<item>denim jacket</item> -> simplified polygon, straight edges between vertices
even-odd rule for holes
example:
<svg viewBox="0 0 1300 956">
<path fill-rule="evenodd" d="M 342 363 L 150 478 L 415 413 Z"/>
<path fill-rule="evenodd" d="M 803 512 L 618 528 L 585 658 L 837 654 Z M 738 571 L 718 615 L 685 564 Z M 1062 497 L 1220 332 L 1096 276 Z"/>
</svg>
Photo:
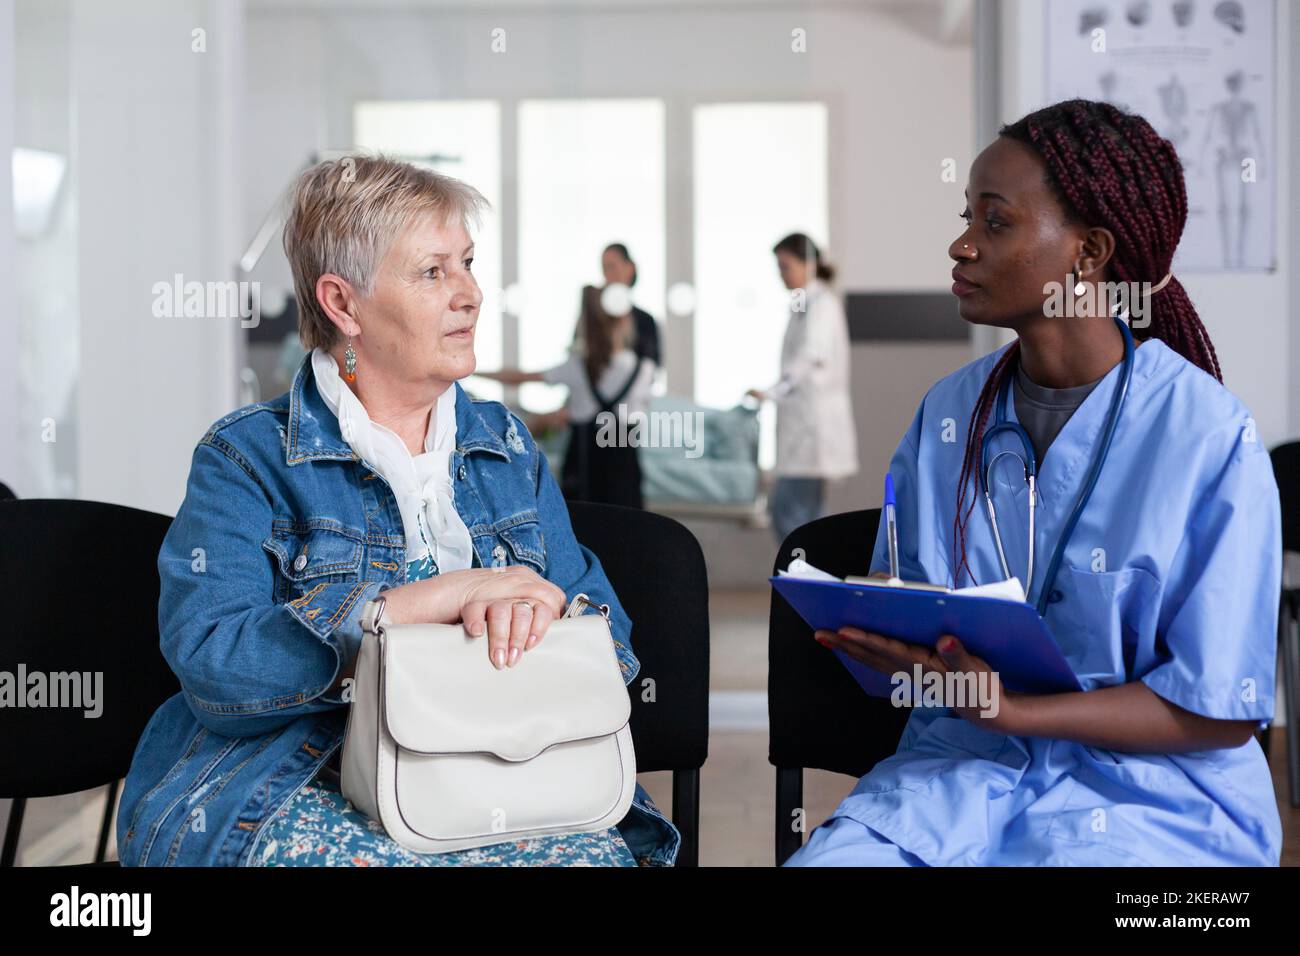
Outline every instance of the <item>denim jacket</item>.
<svg viewBox="0 0 1300 956">
<path fill-rule="evenodd" d="M 194 451 L 186 495 L 159 552 L 161 649 L 183 690 L 162 704 L 144 729 L 123 787 L 116 827 L 122 865 L 242 865 L 251 859 L 263 826 L 342 747 L 347 711 L 341 692 L 326 693 L 361 646 L 361 608 L 381 592 L 404 583 L 406 560 L 399 504 L 387 483 L 353 452 L 316 388 L 308 354 L 285 396 L 241 408 L 213 424 Z M 610 625 L 625 683 L 634 679 L 640 667 L 628 641 L 632 626 L 595 555 L 575 540 L 564 501 L 542 453 L 521 421 L 498 402 L 472 400 L 456 383 L 457 444 L 451 459 L 455 507 L 473 537 L 474 566 L 527 565 L 561 588 L 570 599 L 580 591 L 610 606 Z M 642 865 L 672 865 L 681 837 L 638 784 L 633 805 L 618 830 Z"/>
</svg>

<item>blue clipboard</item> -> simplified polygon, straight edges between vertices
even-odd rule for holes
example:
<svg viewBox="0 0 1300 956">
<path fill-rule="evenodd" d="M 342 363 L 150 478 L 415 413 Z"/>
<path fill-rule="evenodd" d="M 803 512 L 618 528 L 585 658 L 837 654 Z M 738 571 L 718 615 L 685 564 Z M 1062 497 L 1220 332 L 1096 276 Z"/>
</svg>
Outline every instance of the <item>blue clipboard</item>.
<svg viewBox="0 0 1300 956">
<path fill-rule="evenodd" d="M 914 644 L 933 648 L 940 636 L 950 633 L 959 639 L 970 653 L 985 660 L 999 675 L 1001 682 L 1009 691 L 1042 694 L 1083 690 L 1036 609 L 1025 603 L 989 597 L 784 576 L 768 578 L 771 584 L 813 629 L 837 630 L 848 625 Z M 894 688 L 889 675 L 876 671 L 836 649 L 835 653 L 868 695 L 889 698 Z"/>
</svg>

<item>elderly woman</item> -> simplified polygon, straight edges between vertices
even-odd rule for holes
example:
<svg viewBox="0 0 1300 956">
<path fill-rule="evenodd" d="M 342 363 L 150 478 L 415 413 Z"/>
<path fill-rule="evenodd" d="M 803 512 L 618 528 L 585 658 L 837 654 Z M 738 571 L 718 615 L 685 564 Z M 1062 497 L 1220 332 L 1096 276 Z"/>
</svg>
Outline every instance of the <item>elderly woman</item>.
<svg viewBox="0 0 1300 956">
<path fill-rule="evenodd" d="M 594 554 L 576 542 L 558 486 L 524 425 L 500 403 L 471 401 L 457 381 L 475 370 L 474 335 L 482 297 L 471 270 L 474 248 L 467 228 L 485 203 L 474 189 L 456 180 L 384 158 L 350 156 L 308 169 L 293 191 L 283 239 L 295 282 L 305 357 L 287 395 L 239 409 L 213 424 L 194 451 L 186 496 L 159 552 L 161 645 L 183 689 L 159 708 L 143 732 L 124 786 L 118 819 L 119 857 L 125 865 L 671 865 L 680 837 L 639 786 L 632 808 L 619 826 L 602 832 L 536 838 L 446 854 L 415 854 L 399 846 L 340 795 L 338 764 L 347 713 L 345 690 L 360 644 L 362 606 L 383 591 L 389 623 L 464 623 L 499 669 L 513 666 L 534 647 L 579 591 L 609 606 L 615 650 L 626 682 L 640 668 L 628 642 L 631 625 Z"/>
</svg>

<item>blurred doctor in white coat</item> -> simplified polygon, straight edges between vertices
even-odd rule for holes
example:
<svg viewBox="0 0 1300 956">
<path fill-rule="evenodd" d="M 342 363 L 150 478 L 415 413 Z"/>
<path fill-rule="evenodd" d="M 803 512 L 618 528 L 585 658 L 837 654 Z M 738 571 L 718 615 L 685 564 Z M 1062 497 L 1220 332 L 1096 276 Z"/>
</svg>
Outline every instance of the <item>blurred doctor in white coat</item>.
<svg viewBox="0 0 1300 956">
<path fill-rule="evenodd" d="M 856 436 L 850 393 L 850 345 L 846 321 L 839 297 L 828 287 L 834 271 L 809 237 L 795 232 L 779 241 L 773 249 L 782 281 L 791 292 L 791 310 L 782 349 L 780 381 L 766 389 L 751 389 L 747 395 L 761 401 L 773 400 L 777 406 L 776 480 L 769 501 L 773 531 L 779 543 L 794 529 L 823 515 L 827 482 L 854 474 L 858 468 Z"/>
</svg>

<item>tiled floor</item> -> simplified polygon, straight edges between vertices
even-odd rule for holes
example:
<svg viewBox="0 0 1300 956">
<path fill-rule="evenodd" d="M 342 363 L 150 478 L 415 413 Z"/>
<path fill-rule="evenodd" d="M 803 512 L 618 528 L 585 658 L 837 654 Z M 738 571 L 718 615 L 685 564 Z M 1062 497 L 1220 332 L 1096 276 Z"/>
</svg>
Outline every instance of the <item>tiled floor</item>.
<svg viewBox="0 0 1300 956">
<path fill-rule="evenodd" d="M 711 685 L 718 715 L 701 781 L 701 864 L 708 866 L 771 866 L 774 862 L 774 769 L 768 764 L 765 719 L 767 596 L 766 591 L 716 591 L 711 598 Z M 90 860 L 103 808 L 104 790 L 29 802 L 19 863 L 27 865 Z M 803 782 L 808 829 L 823 821 L 854 784 L 853 778 L 820 771 L 807 771 Z M 1283 866 L 1300 866 L 1300 811 L 1279 800 L 1284 829 Z M 1279 727 L 1273 735 L 1271 761 L 1276 792 L 1285 795 L 1285 732 Z M 644 774 L 640 778 L 662 809 L 671 808 L 671 780 L 667 773 Z M 0 801 L 0 827 L 7 816 L 7 801 Z M 744 729 L 723 729 L 717 722 Z"/>
</svg>

